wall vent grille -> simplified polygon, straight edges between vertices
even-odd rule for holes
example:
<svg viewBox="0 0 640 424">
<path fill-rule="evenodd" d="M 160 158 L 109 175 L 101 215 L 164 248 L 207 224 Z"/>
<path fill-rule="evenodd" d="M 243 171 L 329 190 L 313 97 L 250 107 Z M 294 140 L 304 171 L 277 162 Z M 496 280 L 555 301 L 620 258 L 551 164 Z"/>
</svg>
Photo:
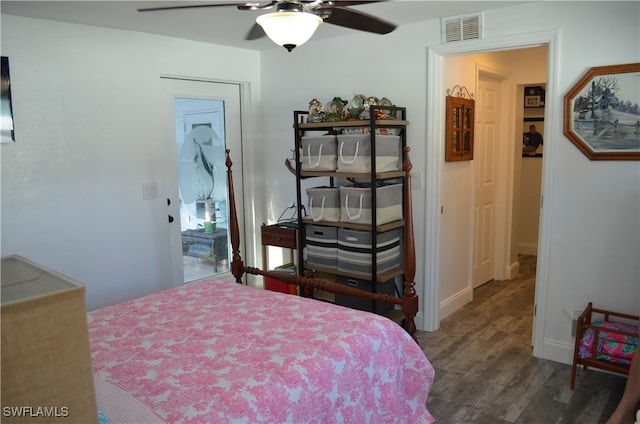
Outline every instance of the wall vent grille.
<svg viewBox="0 0 640 424">
<path fill-rule="evenodd" d="M 452 17 L 442 18 L 441 22 L 442 42 L 447 43 L 482 38 L 482 14 L 469 14 Z"/>
</svg>

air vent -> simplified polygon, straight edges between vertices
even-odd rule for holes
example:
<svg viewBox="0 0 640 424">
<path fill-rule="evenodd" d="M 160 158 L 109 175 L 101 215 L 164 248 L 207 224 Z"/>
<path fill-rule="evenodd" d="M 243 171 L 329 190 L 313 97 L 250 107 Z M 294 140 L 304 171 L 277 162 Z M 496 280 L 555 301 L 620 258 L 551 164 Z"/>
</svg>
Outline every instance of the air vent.
<svg viewBox="0 0 640 424">
<path fill-rule="evenodd" d="M 441 22 L 442 40 L 443 43 L 447 43 L 451 42 L 482 38 L 482 14 L 470 14 L 468 15 L 464 15 L 452 17 L 442 18 Z"/>
</svg>

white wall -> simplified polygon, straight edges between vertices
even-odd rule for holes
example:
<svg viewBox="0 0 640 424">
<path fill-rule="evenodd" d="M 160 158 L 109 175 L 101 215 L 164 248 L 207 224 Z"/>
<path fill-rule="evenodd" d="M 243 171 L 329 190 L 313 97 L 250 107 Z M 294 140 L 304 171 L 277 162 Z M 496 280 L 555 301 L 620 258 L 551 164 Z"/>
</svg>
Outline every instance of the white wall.
<svg viewBox="0 0 640 424">
<path fill-rule="evenodd" d="M 638 36 L 640 4 L 632 2 L 542 2 L 485 12 L 484 31 L 487 38 L 542 31 L 559 31 L 556 92 L 547 94 L 557 103 L 556 114 L 544 126 L 551 129 L 545 144 L 545 159 L 548 163 L 547 176 L 554 181 L 548 193 L 544 193 L 549 222 L 544 222 L 549 252 L 543 260 L 544 270 L 537 277 L 543 279 L 547 290 L 539 295 L 544 297 L 542 357 L 568 362 L 573 344 L 570 334 L 571 318 L 566 311 L 584 307 L 589 300 L 605 307 L 638 314 L 640 294 L 638 258 L 640 254 L 640 166 L 638 162 L 591 162 L 562 135 L 562 97 L 589 67 L 640 61 Z M 439 21 L 433 20 L 403 27 L 384 37 L 361 34 L 320 42 L 312 41 L 290 53 L 278 48 L 262 54 L 263 99 L 269 107 L 264 110 L 265 143 L 274 147 L 264 155 L 274 166 L 265 177 L 270 188 L 280 184 L 284 189 L 273 194 L 270 205 L 275 209 L 293 199 L 294 181 L 279 164 L 293 144 L 291 109 L 305 109 L 310 98 L 317 97 L 324 101 L 336 95 L 349 98 L 352 94 L 385 95 L 396 103 L 407 107 L 409 121 L 408 142 L 411 147 L 414 170 L 425 175 L 427 143 L 442 143 L 427 138 L 425 81 L 436 76 L 426 74 L 426 50 L 429 45 L 440 45 Z M 439 210 L 440 206 L 426 204 L 424 191 L 416 190 L 414 196 L 418 260 L 417 286 L 420 293 L 424 293 L 424 280 L 425 240 L 432 234 L 425 234 L 425 211 L 430 208 Z M 515 83 L 542 82 L 536 71 L 525 71 L 522 75 L 514 75 Z M 594 26 L 616 28 L 611 31 L 593 31 Z"/>
<path fill-rule="evenodd" d="M 532 255 L 537 255 L 539 224 L 539 212 L 541 204 L 542 168 L 542 158 L 523 158 L 521 170 L 520 198 L 521 204 L 519 217 L 518 246 L 518 251 L 523 254 Z"/>
<path fill-rule="evenodd" d="M 251 84 L 251 109 L 256 110 L 260 100 L 259 56 L 257 52 L 137 33 L 2 15 L 2 54 L 10 58 L 14 115 L 17 143 L 1 145 L 2 221 L 1 247 L 3 255 L 19 254 L 77 279 L 86 285 L 88 309 L 117 302 L 171 286 L 166 199 L 170 197 L 177 200 L 177 193 L 168 192 L 177 177 L 166 170 L 171 161 L 175 162 L 174 141 L 165 130 L 167 98 L 160 80 L 162 74 L 247 82 Z M 142 183 L 158 182 L 158 198 L 142 201 Z M 251 134 L 246 134 L 247 148 L 253 142 Z"/>
<path fill-rule="evenodd" d="M 439 301 L 442 319 L 472 299 L 472 267 L 467 265 L 472 258 L 474 203 L 474 161 L 444 162 L 443 156 L 438 159 L 442 165 L 442 178 L 441 219 Z M 456 96 L 455 86 L 465 87 L 477 100 L 476 83 L 476 64 L 481 58 L 476 55 L 449 57 L 445 62 L 445 71 L 443 76 L 444 86 Z M 440 106 L 444 108 L 446 92 L 440 99 Z"/>
</svg>

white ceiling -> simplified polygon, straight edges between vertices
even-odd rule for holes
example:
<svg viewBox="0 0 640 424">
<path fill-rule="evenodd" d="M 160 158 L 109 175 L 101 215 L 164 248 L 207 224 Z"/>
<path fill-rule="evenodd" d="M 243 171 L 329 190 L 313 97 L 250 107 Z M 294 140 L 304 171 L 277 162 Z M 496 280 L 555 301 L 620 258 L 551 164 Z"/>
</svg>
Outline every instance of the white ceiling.
<svg viewBox="0 0 640 424">
<path fill-rule="evenodd" d="M 210 8 L 201 8 L 139 13 L 137 8 L 205 3 L 235 3 L 235 0 L 219 1 L 40 1 L 9 1 L 1 0 L 0 11 L 4 14 L 136 31 L 257 50 L 273 48 L 274 44 L 266 38 L 252 41 L 243 40 L 258 15 L 268 12 L 252 11 L 240 11 L 234 6 Z M 476 12 L 483 10 L 511 6 L 529 1 L 439 1 L 392 0 L 351 7 L 382 18 L 399 26 L 405 24 Z M 322 39 L 351 34 L 354 30 L 343 28 L 328 24 L 320 25 L 312 39 Z M 372 34 L 373 38 L 381 36 Z"/>
</svg>

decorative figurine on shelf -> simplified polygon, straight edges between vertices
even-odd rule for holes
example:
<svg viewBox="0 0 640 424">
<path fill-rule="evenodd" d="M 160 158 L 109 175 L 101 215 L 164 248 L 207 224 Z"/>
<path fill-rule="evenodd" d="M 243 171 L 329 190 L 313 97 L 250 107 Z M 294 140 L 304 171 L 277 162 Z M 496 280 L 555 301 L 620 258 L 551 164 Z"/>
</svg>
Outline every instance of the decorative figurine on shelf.
<svg viewBox="0 0 640 424">
<path fill-rule="evenodd" d="M 393 111 L 389 109 L 380 109 L 382 110 L 378 110 L 378 115 L 375 119 L 396 119 L 396 111 Z M 384 97 L 379 101 L 379 106 L 393 106 L 393 104 L 388 98 Z"/>
<path fill-rule="evenodd" d="M 344 106 L 349 102 L 343 100 L 339 97 L 334 97 L 333 100 L 328 103 L 325 111 L 325 115 L 324 120 L 328 122 L 332 122 L 341 121 L 343 117 Z"/>
<path fill-rule="evenodd" d="M 364 108 L 360 113 L 359 118 L 361 120 L 369 120 L 370 118 L 370 105 L 367 103 L 365 103 Z"/>
<path fill-rule="evenodd" d="M 361 113 L 364 111 L 367 100 L 365 96 L 361 94 L 356 94 L 353 98 L 351 102 L 351 110 L 350 117 L 354 119 L 359 119 Z"/>
<path fill-rule="evenodd" d="M 309 102 L 309 110 L 308 121 L 309 123 L 318 122 L 323 122 L 323 115 L 322 104 L 316 97 Z"/>
<path fill-rule="evenodd" d="M 379 100 L 377 97 L 373 96 L 367 98 L 367 104 L 370 106 L 374 105 L 378 105 L 379 104 Z"/>
<path fill-rule="evenodd" d="M 379 101 L 377 97 L 372 96 L 367 98 L 364 104 L 364 110 L 360 112 L 359 118 L 362 120 L 369 120 L 371 116 L 370 113 L 370 106 L 377 105 Z"/>
</svg>

